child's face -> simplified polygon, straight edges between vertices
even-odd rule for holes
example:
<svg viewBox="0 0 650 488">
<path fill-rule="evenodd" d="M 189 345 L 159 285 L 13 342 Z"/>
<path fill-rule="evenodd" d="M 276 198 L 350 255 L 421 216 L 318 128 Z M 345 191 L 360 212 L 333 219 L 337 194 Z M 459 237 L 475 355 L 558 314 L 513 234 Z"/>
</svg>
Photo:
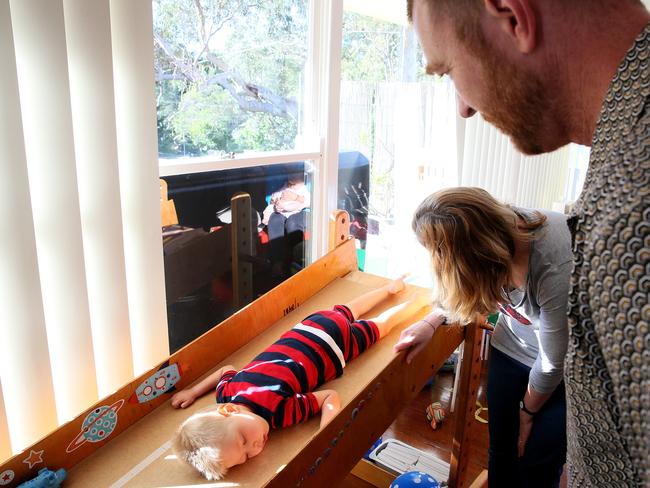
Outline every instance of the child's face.
<svg viewBox="0 0 650 488">
<path fill-rule="evenodd" d="M 269 425 L 264 419 L 252 413 L 244 411 L 241 411 L 230 415 L 229 430 L 231 435 L 228 444 L 224 445 L 222 454 L 224 463 L 226 468 L 246 462 L 246 460 L 259 454 L 263 449 L 268 437 Z"/>
</svg>

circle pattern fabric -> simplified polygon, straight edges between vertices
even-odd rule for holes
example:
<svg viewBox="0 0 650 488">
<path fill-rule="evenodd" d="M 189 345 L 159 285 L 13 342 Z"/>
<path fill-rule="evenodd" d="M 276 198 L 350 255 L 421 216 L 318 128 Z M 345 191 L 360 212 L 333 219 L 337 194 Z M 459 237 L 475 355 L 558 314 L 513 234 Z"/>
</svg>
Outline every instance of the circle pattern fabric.
<svg viewBox="0 0 650 488">
<path fill-rule="evenodd" d="M 650 486 L 650 306 L 648 302 L 650 285 L 650 23 L 627 54 L 609 88 L 593 140 L 590 163 L 583 191 L 568 220 L 573 234 L 574 265 L 569 302 L 570 341 L 565 366 L 567 400 L 569 487 L 615 486 L 620 487 Z"/>
</svg>

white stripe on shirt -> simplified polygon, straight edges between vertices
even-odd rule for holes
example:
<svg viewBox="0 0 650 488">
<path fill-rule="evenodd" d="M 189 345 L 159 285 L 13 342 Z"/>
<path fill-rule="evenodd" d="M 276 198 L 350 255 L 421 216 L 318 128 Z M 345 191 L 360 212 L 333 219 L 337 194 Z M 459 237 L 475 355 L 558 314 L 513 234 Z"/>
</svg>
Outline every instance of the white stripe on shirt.
<svg viewBox="0 0 650 488">
<path fill-rule="evenodd" d="M 320 329 L 300 323 L 295 326 L 294 325 L 294 329 L 301 330 L 312 333 L 322 339 L 327 343 L 337 356 L 340 362 L 342 368 L 345 368 L 345 364 L 346 365 L 343 353 L 332 337 L 324 331 Z"/>
</svg>

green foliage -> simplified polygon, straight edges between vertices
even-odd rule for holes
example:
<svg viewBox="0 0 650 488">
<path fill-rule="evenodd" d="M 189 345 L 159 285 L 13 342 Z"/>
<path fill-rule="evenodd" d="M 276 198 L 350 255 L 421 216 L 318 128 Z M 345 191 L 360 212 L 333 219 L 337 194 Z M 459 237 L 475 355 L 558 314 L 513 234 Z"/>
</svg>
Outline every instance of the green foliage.
<svg viewBox="0 0 650 488">
<path fill-rule="evenodd" d="M 352 81 L 378 82 L 383 81 L 395 81 L 399 78 L 400 54 L 402 35 L 402 29 L 396 24 L 380 21 L 354 13 L 344 12 L 342 55 L 342 79 Z"/>
<path fill-rule="evenodd" d="M 231 134 L 242 120 L 243 116 L 230 96 L 219 87 L 213 86 L 201 87 L 192 85 L 182 96 L 176 112 L 171 118 L 172 131 L 176 135 L 175 144 L 185 144 L 185 151 L 194 154 L 203 154 L 220 150 L 228 152 L 235 152 L 241 149 L 232 138 Z"/>
<path fill-rule="evenodd" d="M 164 156 L 205 154 L 213 151 L 236 152 L 244 150 L 270 150 L 291 148 L 297 132 L 296 102 L 300 100 L 303 72 L 307 54 L 308 4 L 307 0 L 278 0 L 271 2 L 260 0 L 154 0 L 155 67 L 157 76 L 159 153 Z M 267 90 L 272 97 L 266 97 Z"/>
<path fill-rule="evenodd" d="M 256 113 L 248 117 L 244 123 L 237 128 L 233 135 L 234 141 L 242 148 L 255 148 L 261 150 L 263 148 L 286 149 L 292 149 L 294 144 L 294 139 L 297 132 L 297 123 L 294 119 L 288 118 L 275 117 L 269 114 L 261 113 Z"/>
</svg>

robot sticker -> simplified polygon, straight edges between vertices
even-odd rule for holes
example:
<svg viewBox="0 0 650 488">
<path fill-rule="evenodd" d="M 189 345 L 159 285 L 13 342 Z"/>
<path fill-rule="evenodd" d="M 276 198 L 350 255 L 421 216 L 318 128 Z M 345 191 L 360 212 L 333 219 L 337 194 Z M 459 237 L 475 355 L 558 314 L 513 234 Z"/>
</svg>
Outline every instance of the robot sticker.
<svg viewBox="0 0 650 488">
<path fill-rule="evenodd" d="M 169 362 L 165 362 L 156 373 L 151 376 L 141 383 L 133 394 L 129 399 L 129 403 L 145 403 L 161 396 L 164 394 L 175 390 L 175 384 L 180 380 L 182 373 L 179 365 L 176 363 L 170 365 Z"/>
</svg>

